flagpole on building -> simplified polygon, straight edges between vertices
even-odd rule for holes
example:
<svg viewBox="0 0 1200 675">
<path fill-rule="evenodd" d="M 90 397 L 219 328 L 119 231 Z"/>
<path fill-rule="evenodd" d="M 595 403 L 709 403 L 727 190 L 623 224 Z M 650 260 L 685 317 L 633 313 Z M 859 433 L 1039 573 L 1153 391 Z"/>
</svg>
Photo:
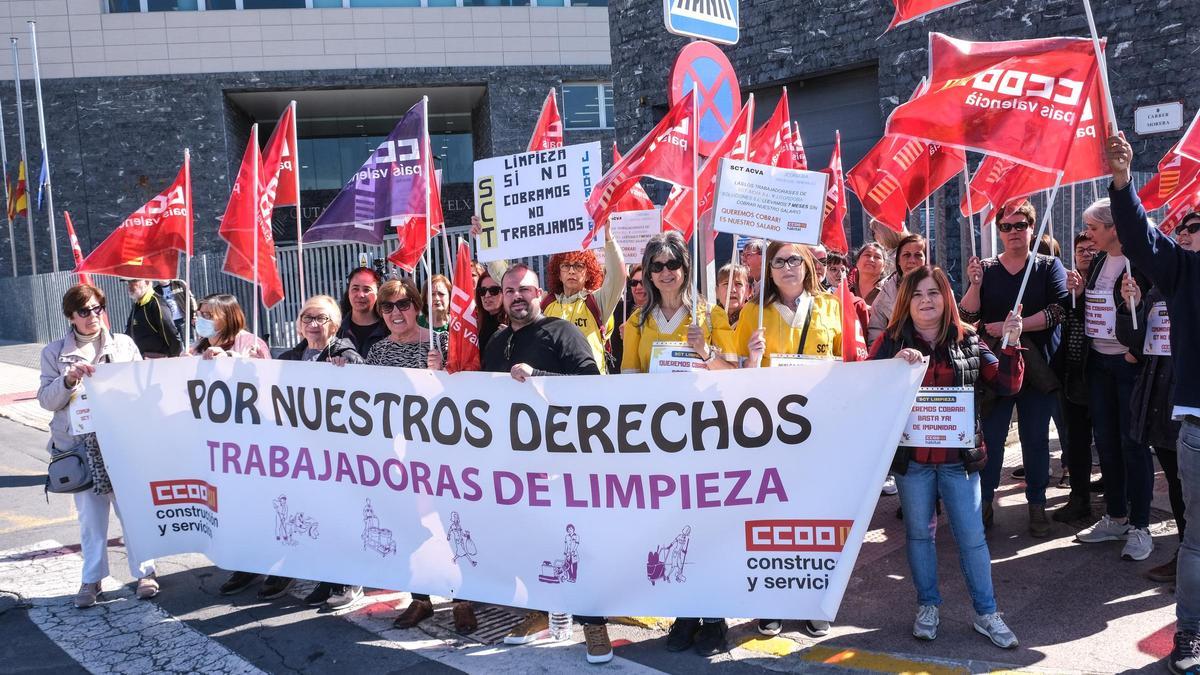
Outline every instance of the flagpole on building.
<svg viewBox="0 0 1200 675">
<path fill-rule="evenodd" d="M 39 136 L 42 153 L 43 170 L 45 178 L 44 188 L 46 193 L 48 227 L 51 246 L 50 246 L 53 272 L 59 271 L 58 250 L 52 186 L 41 84 L 36 33 L 36 21 L 28 20 L 31 43 L 36 102 L 39 126 Z M 41 181 L 42 173 L 39 173 L 39 196 L 43 187 Z"/>
<path fill-rule="evenodd" d="M 293 99 L 290 103 L 292 115 L 292 155 L 296 202 L 295 208 L 297 251 L 297 261 L 299 288 L 302 303 L 307 300 L 305 284 L 305 272 L 303 251 L 300 188 L 300 162 L 298 148 L 298 129 L 297 102 Z"/>
<path fill-rule="evenodd" d="M 697 84 L 691 93 L 692 105 L 690 120 L 690 145 L 692 165 L 692 179 L 691 184 L 692 192 L 693 244 L 693 270 L 695 274 L 695 293 L 692 312 L 692 323 L 698 327 L 700 322 L 699 301 L 701 294 L 701 274 L 706 265 L 704 258 L 701 254 L 701 239 L 705 237 L 702 226 L 699 220 L 698 157 L 698 125 Z"/>
<path fill-rule="evenodd" d="M 429 251 L 432 237 L 432 230 L 430 200 L 431 199 L 430 182 L 433 178 L 432 173 L 433 164 L 429 155 L 432 151 L 428 125 L 428 95 L 422 97 L 423 113 L 423 134 L 422 179 L 424 191 L 426 242 L 423 253 L 423 257 L 427 273 L 427 301 L 428 311 L 427 318 L 429 337 L 429 351 L 434 351 L 434 339 L 432 287 L 432 270 L 430 266 L 430 255 Z"/>
<path fill-rule="evenodd" d="M 8 231 L 10 247 L 10 254 L 14 278 L 18 275 L 15 242 L 15 232 L 11 209 L 8 202 L 12 199 L 12 194 L 9 189 L 9 183 L 7 179 L 7 153 L 2 106 L 0 104 L 0 171 L 3 175 L 4 186 L 6 201 L 6 213 L 8 217 Z"/>
<path fill-rule="evenodd" d="M 22 97 L 17 38 L 10 38 L 14 69 L 14 76 L 19 137 L 19 144 L 21 155 L 21 160 L 26 172 L 26 195 L 28 195 L 28 186 L 29 164 L 27 152 L 26 135 L 23 114 L 23 101 Z M 27 229 L 30 251 L 31 274 L 36 275 L 37 271 L 34 230 L 34 210 L 27 207 L 26 212 Z"/>
<path fill-rule="evenodd" d="M 261 210 L 259 204 L 259 171 L 261 160 L 259 155 L 258 132 L 258 126 L 256 122 L 251 129 L 252 163 L 251 192 L 253 239 L 253 274 L 253 331 L 255 338 L 259 337 L 259 240 L 262 234 L 260 228 Z"/>
<path fill-rule="evenodd" d="M 1046 231 L 1053 205 L 1060 189 L 1065 171 L 1059 170 L 1056 174 L 1055 182 L 1047 201 L 1040 225 L 1033 239 L 1035 247 Z M 1021 305 L 1023 298 L 1037 254 L 1036 247 L 1030 253 L 1025 268 L 1018 294 L 1012 310 L 1015 314 Z M 1006 333 L 1002 342 L 1002 349 L 1007 347 L 1009 343 L 1009 337 Z"/>
<path fill-rule="evenodd" d="M 193 252 L 194 220 L 194 213 L 192 207 L 191 180 L 190 175 L 190 149 L 185 147 L 184 153 L 185 197 L 187 210 L 186 241 L 186 248 L 184 260 L 184 280 L 185 284 L 183 301 L 184 331 L 184 352 L 191 348 L 191 326 L 192 322 L 191 311 L 191 261 Z"/>
</svg>

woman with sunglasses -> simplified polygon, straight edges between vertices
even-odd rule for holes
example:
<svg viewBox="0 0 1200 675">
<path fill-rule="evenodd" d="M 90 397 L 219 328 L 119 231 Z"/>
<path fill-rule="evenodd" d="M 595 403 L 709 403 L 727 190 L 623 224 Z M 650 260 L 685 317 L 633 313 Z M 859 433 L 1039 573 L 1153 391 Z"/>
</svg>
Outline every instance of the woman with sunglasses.
<svg viewBox="0 0 1200 675">
<path fill-rule="evenodd" d="M 500 328 L 507 325 L 508 320 L 503 308 L 502 290 L 500 285 L 486 271 L 477 278 L 475 287 L 477 322 L 479 333 L 479 348 L 481 355 L 490 339 Z"/>
<path fill-rule="evenodd" d="M 935 506 L 939 498 L 945 507 L 958 549 L 962 571 L 971 597 L 975 616 L 973 628 L 1001 648 L 1017 647 L 1017 639 L 997 611 L 991 573 L 991 559 L 982 524 L 979 471 L 991 447 L 979 442 L 979 412 L 977 407 L 975 443 L 971 449 L 898 448 L 891 469 L 898 485 L 906 533 L 907 556 L 917 594 L 918 607 L 912 633 L 917 639 L 935 640 L 940 621 L 935 530 Z M 1013 342 L 997 357 L 959 317 L 949 279 L 939 267 L 921 266 L 906 273 L 898 291 L 891 323 L 873 346 L 870 359 L 901 358 L 914 366 L 929 358 L 922 387 L 974 387 L 977 397 L 985 388 L 1005 397 L 1020 389 L 1025 365 L 1017 341 L 1023 326 L 1018 313 L 1010 313 L 1003 325 Z"/>
<path fill-rule="evenodd" d="M 219 357 L 272 358 L 269 348 L 262 339 L 245 330 L 246 319 L 235 296 L 228 294 L 214 294 L 201 299 L 194 330 L 199 340 L 189 352 L 193 355 L 197 355 L 207 359 Z"/>
<path fill-rule="evenodd" d="M 71 288 L 62 297 L 62 310 L 70 326 L 65 336 L 43 347 L 38 398 L 40 406 L 53 413 L 48 446 L 51 457 L 81 445 L 85 448 L 93 483 L 91 488 L 73 495 L 80 530 L 82 565 L 82 584 L 74 599 L 75 606 L 82 609 L 95 605 L 101 593 L 101 583 L 109 574 L 107 539 L 110 509 L 116 510 L 116 502 L 95 433 L 72 435 L 69 408 L 72 401 L 83 393 L 83 379 L 92 375 L 97 364 L 143 360 L 137 347 L 129 336 L 109 333 L 100 317 L 105 312 L 105 297 L 101 289 L 82 283 Z M 131 575 L 137 580 L 136 594 L 139 599 L 153 598 L 159 591 L 153 560 L 138 565 L 133 551 L 135 542 L 130 541 L 128 531 L 125 536 Z"/>
<path fill-rule="evenodd" d="M 1056 401 L 1056 391 L 1060 385 L 1049 365 L 1053 361 L 1061 343 L 1061 324 L 1070 305 L 1066 281 L 1066 270 L 1057 258 L 1034 254 L 1031 249 L 1037 214 L 1033 205 L 1026 201 L 1015 207 L 1005 207 L 997 212 L 994 222 L 1004 248 L 1001 255 L 982 261 L 972 256 L 967 267 L 968 287 L 959 304 L 962 319 L 978 326 L 980 335 L 996 351 L 1002 342 L 1005 321 L 1015 305 L 1027 264 L 1031 255 L 1035 257 L 1022 301 L 1024 325 L 1023 346 L 1027 348 L 1023 386 L 1016 396 L 998 396 L 983 421 L 984 440 L 989 450 L 988 462 L 981 475 L 982 518 L 987 529 L 994 523 L 993 497 L 1000 481 L 1006 439 L 1014 408 L 1017 412 L 1019 436 L 1025 471 L 1025 494 L 1028 504 L 1028 529 L 1031 537 L 1048 537 L 1050 526 L 1045 510 L 1046 491 L 1049 481 L 1049 423 Z"/>
<path fill-rule="evenodd" d="M 1176 381 L 1176 371 L 1169 342 L 1170 322 L 1164 294 L 1158 286 L 1154 286 L 1143 296 L 1141 289 L 1131 278 L 1125 278 L 1123 292 L 1135 301 L 1138 328 L 1134 330 L 1128 304 L 1117 307 L 1117 336 L 1138 358 L 1140 367 L 1131 396 L 1131 439 L 1142 445 L 1152 447 L 1166 479 L 1171 510 L 1177 525 L 1177 535 L 1182 545 L 1186 528 L 1185 505 L 1179 473 L 1178 441 L 1181 423 L 1174 418 L 1170 397 Z M 1181 249 L 1192 252 L 1200 251 L 1200 213 L 1187 214 L 1173 232 L 1174 238 Z M 1177 549 L 1170 560 L 1147 571 L 1145 576 L 1154 582 L 1171 583 L 1176 581 L 1178 554 Z"/>
</svg>

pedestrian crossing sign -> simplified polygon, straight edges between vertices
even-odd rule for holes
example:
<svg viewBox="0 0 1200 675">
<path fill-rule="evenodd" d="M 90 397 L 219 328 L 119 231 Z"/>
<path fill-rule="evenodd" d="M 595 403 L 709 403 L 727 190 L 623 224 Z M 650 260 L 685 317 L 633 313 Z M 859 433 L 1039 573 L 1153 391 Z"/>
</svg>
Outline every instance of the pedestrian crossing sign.
<svg viewBox="0 0 1200 675">
<path fill-rule="evenodd" d="M 724 44 L 737 44 L 740 34 L 738 0 L 664 0 L 664 19 L 667 30 L 674 34 L 702 39 Z"/>
</svg>

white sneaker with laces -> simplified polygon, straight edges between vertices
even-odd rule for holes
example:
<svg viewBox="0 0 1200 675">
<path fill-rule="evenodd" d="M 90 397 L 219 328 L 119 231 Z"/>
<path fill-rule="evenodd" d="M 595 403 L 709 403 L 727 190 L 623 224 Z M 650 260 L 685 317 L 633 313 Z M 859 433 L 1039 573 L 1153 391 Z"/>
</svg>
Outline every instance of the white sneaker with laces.
<svg viewBox="0 0 1200 675">
<path fill-rule="evenodd" d="M 1121 554 L 1122 559 L 1134 561 L 1143 561 L 1149 557 L 1153 551 L 1154 547 L 1153 541 L 1148 529 L 1140 528 L 1131 528 L 1128 533 L 1127 539 Z"/>
<path fill-rule="evenodd" d="M 988 637 L 996 646 L 1007 649 L 1018 647 L 1018 641 L 1016 637 L 1003 620 L 1000 614 L 998 612 L 984 615 L 977 615 L 973 624 L 976 631 Z"/>
<path fill-rule="evenodd" d="M 884 496 L 892 496 L 897 494 L 898 490 L 894 476 L 890 474 L 888 474 L 882 487 L 881 491 Z"/>
<path fill-rule="evenodd" d="M 928 605 L 920 605 L 917 610 L 917 614 L 913 627 L 913 637 L 924 640 L 935 640 L 937 633 L 937 629 L 940 623 L 939 610 L 938 606 Z"/>
<path fill-rule="evenodd" d="M 1095 543 L 1107 541 L 1115 541 L 1125 539 L 1132 528 L 1128 522 L 1117 522 L 1106 513 L 1097 523 L 1079 532 L 1075 539 L 1082 543 Z"/>
<path fill-rule="evenodd" d="M 350 586 L 348 585 L 343 587 L 342 593 L 332 593 L 325 604 L 329 611 L 334 614 L 338 614 L 352 610 L 360 603 L 364 596 L 363 586 Z"/>
</svg>

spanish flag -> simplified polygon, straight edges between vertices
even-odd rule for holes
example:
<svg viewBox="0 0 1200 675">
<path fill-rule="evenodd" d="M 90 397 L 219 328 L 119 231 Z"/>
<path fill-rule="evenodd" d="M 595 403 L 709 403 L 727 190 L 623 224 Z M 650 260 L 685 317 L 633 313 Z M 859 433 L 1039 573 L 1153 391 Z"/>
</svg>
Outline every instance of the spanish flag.
<svg viewBox="0 0 1200 675">
<path fill-rule="evenodd" d="M 8 204 L 8 218 L 11 220 L 20 215 L 24 215 L 28 218 L 28 200 L 26 184 L 26 171 L 24 163 L 20 162 L 18 168 L 18 173 L 15 186 L 8 190 L 6 195 Z"/>
</svg>

